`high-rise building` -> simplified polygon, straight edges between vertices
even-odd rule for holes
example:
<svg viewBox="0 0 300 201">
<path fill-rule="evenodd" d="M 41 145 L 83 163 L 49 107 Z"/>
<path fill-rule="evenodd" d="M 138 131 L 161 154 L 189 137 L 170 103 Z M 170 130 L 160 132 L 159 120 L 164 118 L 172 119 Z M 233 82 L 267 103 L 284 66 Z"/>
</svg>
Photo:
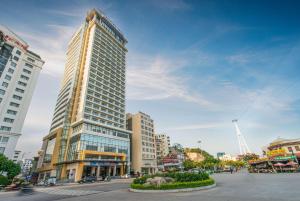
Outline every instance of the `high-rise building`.
<svg viewBox="0 0 300 201">
<path fill-rule="evenodd" d="M 132 131 L 132 141 L 131 145 L 132 153 L 132 169 L 135 173 L 139 172 L 140 173 L 152 174 L 156 172 L 157 168 L 156 153 L 155 141 L 154 128 L 154 123 L 150 116 L 141 112 L 136 113 L 138 114 L 127 114 L 127 129 Z"/>
<path fill-rule="evenodd" d="M 156 147 L 156 154 L 158 159 L 161 159 L 169 154 L 169 147 L 171 146 L 170 143 L 170 137 L 165 134 L 157 134 L 155 135 Z"/>
<path fill-rule="evenodd" d="M 22 131 L 23 124 L 27 113 L 38 77 L 44 63 L 40 56 L 28 50 L 28 44 L 12 31 L 4 26 L 0 25 L 0 152 L 7 156 L 11 160 L 14 154 L 15 148 Z"/>
<path fill-rule="evenodd" d="M 110 176 L 122 175 L 129 171 L 130 161 L 130 138 L 131 132 L 126 130 L 125 101 L 125 62 L 127 50 L 125 46 L 127 41 L 119 29 L 101 12 L 94 9 L 88 13 L 84 22 L 72 37 L 68 47 L 64 76 L 61 85 L 61 89 L 58 96 L 50 131 L 43 141 L 41 156 L 38 165 L 38 169 L 40 173 L 40 179 L 50 176 L 56 176 L 57 179 L 67 179 L 77 181 L 86 176 Z"/>
</svg>

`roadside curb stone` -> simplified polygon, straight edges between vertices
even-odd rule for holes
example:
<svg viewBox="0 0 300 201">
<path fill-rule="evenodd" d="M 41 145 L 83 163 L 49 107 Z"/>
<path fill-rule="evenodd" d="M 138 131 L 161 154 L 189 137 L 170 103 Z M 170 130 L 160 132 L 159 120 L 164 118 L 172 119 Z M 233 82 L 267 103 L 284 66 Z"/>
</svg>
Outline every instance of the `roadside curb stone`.
<svg viewBox="0 0 300 201">
<path fill-rule="evenodd" d="M 147 190 L 133 189 L 131 188 L 127 189 L 131 192 L 140 193 L 170 193 L 187 192 L 197 191 L 209 189 L 216 187 L 216 183 L 213 184 L 208 186 L 207 186 L 192 188 L 177 189 L 165 190 Z"/>
</svg>

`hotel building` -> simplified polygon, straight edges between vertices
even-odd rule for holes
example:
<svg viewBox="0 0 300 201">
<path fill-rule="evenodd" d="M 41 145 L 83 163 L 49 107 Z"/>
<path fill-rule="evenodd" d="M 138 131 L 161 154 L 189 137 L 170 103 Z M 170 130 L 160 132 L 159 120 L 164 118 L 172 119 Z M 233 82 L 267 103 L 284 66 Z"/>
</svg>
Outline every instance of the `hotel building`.
<svg viewBox="0 0 300 201">
<path fill-rule="evenodd" d="M 155 141 L 154 128 L 154 123 L 150 116 L 141 112 L 136 113 L 138 114 L 127 114 L 127 129 L 132 131 L 132 141 L 131 145 L 132 153 L 132 169 L 135 173 L 139 172 L 140 173 L 152 174 L 156 172 L 157 168 L 156 153 Z"/>
<path fill-rule="evenodd" d="M 120 176 L 129 171 L 130 163 L 130 138 L 131 132 L 126 130 L 125 101 L 125 63 L 127 50 L 125 46 L 127 41 L 118 28 L 102 13 L 94 9 L 88 13 L 83 25 L 76 31 L 69 43 L 67 53 L 67 58 L 64 75 L 57 101 L 49 134 L 44 137 L 38 165 L 38 170 L 40 173 L 40 179 L 46 178 L 50 176 L 54 176 L 58 179 L 66 179 L 70 181 L 77 181 L 86 176 L 96 176 L 97 178 L 105 176 Z"/>
<path fill-rule="evenodd" d="M 0 153 L 6 155 L 9 159 L 13 159 L 15 148 L 22 131 L 23 124 L 28 110 L 38 77 L 44 63 L 40 56 L 28 50 L 28 44 L 7 27 L 0 25 Z"/>
<path fill-rule="evenodd" d="M 170 137 L 165 134 L 157 134 L 155 135 L 156 149 L 156 154 L 158 159 L 161 159 L 169 154 L 170 141 Z"/>
</svg>

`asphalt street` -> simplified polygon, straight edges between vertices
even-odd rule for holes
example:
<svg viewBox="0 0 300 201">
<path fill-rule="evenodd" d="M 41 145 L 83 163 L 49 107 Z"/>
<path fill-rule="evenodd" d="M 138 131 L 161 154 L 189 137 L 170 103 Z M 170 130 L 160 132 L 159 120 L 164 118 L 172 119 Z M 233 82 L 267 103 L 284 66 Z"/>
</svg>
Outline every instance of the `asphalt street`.
<svg viewBox="0 0 300 201">
<path fill-rule="evenodd" d="M 248 174 L 246 171 L 232 174 L 227 173 L 217 174 L 213 176 L 217 182 L 217 187 L 209 190 L 205 190 L 185 193 L 138 193 L 128 192 L 129 180 L 113 181 L 110 183 L 101 183 L 53 187 L 36 189 L 33 194 L 23 195 L 16 193 L 0 193 L 0 201 L 48 201 L 52 200 L 71 201 L 81 201 L 85 200 L 94 201 L 136 201 L 146 201 L 150 200 L 175 201 L 179 200 L 190 201 L 300 201 L 300 173 L 284 174 Z"/>
</svg>

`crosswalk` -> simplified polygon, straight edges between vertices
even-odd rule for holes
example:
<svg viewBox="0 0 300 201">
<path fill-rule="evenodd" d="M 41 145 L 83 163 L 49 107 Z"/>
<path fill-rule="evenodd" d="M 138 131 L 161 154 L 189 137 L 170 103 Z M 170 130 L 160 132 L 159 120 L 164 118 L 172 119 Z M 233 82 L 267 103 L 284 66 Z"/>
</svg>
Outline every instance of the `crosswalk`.
<svg viewBox="0 0 300 201">
<path fill-rule="evenodd" d="M 72 190 L 57 188 L 38 188 L 34 191 L 50 194 L 55 195 L 60 195 L 77 196 L 89 195 L 92 194 L 99 193 L 102 191 L 85 190 Z"/>
</svg>

